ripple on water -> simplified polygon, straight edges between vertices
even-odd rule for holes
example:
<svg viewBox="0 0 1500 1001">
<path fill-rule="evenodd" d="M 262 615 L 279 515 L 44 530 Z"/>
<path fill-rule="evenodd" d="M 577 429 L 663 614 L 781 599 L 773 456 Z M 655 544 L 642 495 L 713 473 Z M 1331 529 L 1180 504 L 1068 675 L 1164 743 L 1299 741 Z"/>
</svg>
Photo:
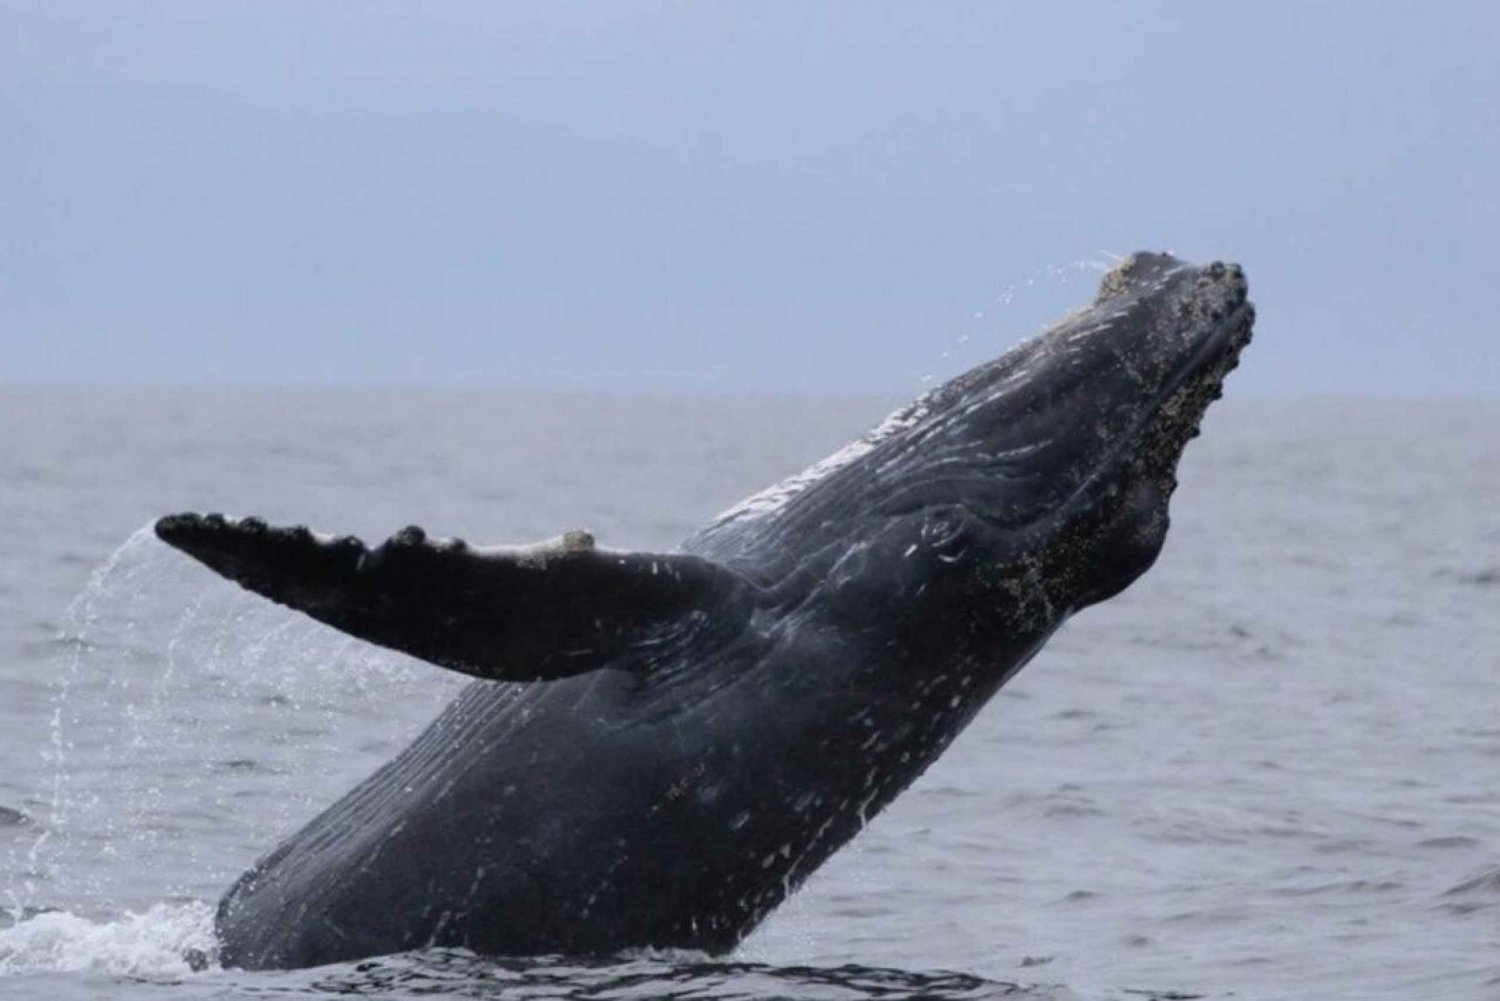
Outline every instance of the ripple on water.
<svg viewBox="0 0 1500 1001">
<path fill-rule="evenodd" d="M 1394 892 L 1405 888 L 1405 884 L 1394 880 L 1379 880 L 1356 879 L 1322 883 L 1317 885 L 1282 887 L 1269 891 L 1273 896 L 1288 897 L 1302 897 L 1344 893 L 1365 894 L 1374 893 L 1378 894 Z"/>
<path fill-rule="evenodd" d="M 1445 896 L 1457 896 L 1471 894 L 1500 896 L 1500 867 L 1492 867 L 1471 878 L 1464 881 L 1445 891 Z"/>
<path fill-rule="evenodd" d="M 305 986 L 316 991 L 359 996 L 412 995 L 523 999 L 550 998 L 607 998 L 618 1001 L 670 998 L 698 998 L 733 1001 L 772 997 L 837 1001 L 932 999 L 936 1001 L 977 1001 L 994 998 L 1051 998 L 1068 996 L 1047 988 L 1028 987 L 949 971 L 913 971 L 852 965 L 829 967 L 713 962 L 694 954 L 647 954 L 585 960 L 561 958 L 486 959 L 461 950 L 430 950 L 315 971 Z"/>
<path fill-rule="evenodd" d="M 1416 847 L 1427 849 L 1463 849 L 1480 847 L 1481 843 L 1478 839 L 1466 836 L 1443 836 L 1421 840 L 1416 843 Z"/>
</svg>

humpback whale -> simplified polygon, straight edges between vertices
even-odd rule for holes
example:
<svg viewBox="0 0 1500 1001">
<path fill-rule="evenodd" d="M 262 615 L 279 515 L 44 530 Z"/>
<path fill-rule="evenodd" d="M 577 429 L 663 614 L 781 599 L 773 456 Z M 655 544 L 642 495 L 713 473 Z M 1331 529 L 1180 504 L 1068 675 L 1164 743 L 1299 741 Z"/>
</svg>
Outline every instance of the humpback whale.
<svg viewBox="0 0 1500 1001">
<path fill-rule="evenodd" d="M 476 678 L 409 747 L 260 860 L 227 891 L 216 912 L 223 964 L 246 968 L 298 968 L 430 946 L 462 947 L 492 955 L 593 954 L 647 946 L 726 952 L 930 765 L 990 698 L 1074 612 L 1117 594 L 1153 564 L 1165 539 L 1178 459 L 1251 335 L 1253 310 L 1237 265 L 1192 266 L 1165 254 L 1139 253 L 1104 275 L 1095 299 L 1039 336 L 921 396 L 844 450 L 727 511 L 667 553 L 607 549 L 581 530 L 538 545 L 479 547 L 405 528 L 379 546 L 249 519 L 183 513 L 157 521 L 158 537 L 246 588 L 347 633 Z"/>
</svg>

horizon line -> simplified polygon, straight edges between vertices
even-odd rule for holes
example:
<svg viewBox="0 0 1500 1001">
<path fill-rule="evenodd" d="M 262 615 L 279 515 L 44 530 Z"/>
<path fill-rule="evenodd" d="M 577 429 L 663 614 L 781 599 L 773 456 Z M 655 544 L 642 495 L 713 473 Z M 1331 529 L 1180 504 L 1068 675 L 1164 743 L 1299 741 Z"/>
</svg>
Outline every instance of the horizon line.
<svg viewBox="0 0 1500 1001">
<path fill-rule="evenodd" d="M 173 393 L 294 391 L 299 392 L 447 393 L 468 394 L 511 393 L 544 396 L 605 396 L 629 398 L 759 398 L 879 400 L 914 398 L 943 383 L 933 381 L 914 388 L 829 388 L 823 389 L 690 385 L 589 386 L 550 382 L 522 383 L 517 382 L 433 381 L 426 382 L 297 380 L 276 382 L 261 380 L 211 380 L 187 382 L 115 381 L 80 379 L 0 379 L 0 393 L 55 392 L 169 392 Z M 1359 401 L 1474 403 L 1484 405 L 1500 404 L 1500 395 L 1386 391 L 1268 391 L 1262 388 L 1230 389 L 1225 394 L 1224 401 L 1288 402 Z"/>
</svg>

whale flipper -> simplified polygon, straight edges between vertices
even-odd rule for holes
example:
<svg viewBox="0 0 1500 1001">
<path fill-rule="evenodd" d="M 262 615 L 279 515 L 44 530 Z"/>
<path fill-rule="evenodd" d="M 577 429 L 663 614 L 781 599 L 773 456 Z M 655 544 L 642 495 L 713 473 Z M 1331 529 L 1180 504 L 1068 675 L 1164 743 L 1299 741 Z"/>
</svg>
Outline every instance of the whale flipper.
<svg viewBox="0 0 1500 1001">
<path fill-rule="evenodd" d="M 586 532 L 570 532 L 556 540 L 531 546 L 472 548 L 457 540 L 429 541 L 420 528 L 406 528 L 373 550 L 355 537 L 330 538 L 301 527 L 276 529 L 253 517 L 235 521 L 218 515 L 178 514 L 159 519 L 154 528 L 158 537 L 243 587 L 357 637 L 478 678 L 508 681 L 550 680 L 583 673 L 605 665 L 648 671 L 657 648 L 693 641 L 708 630 L 734 632 L 742 628 L 754 604 L 754 585 L 721 565 L 693 555 L 600 551 Z"/>
</svg>

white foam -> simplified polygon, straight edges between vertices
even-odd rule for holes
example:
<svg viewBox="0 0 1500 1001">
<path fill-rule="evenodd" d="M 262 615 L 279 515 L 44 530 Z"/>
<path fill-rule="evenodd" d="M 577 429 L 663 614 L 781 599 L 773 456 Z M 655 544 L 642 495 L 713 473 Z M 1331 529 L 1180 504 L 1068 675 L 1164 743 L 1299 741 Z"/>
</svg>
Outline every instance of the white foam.
<svg viewBox="0 0 1500 1001">
<path fill-rule="evenodd" d="M 118 976 L 180 976 L 193 972 L 186 955 L 192 950 L 210 957 L 217 948 L 213 932 L 213 908 L 205 902 L 198 901 L 176 904 L 158 903 L 143 913 L 128 913 L 115 920 L 94 921 L 65 911 L 43 912 L 0 930 L 0 975 L 49 972 L 96 973 Z"/>
</svg>

